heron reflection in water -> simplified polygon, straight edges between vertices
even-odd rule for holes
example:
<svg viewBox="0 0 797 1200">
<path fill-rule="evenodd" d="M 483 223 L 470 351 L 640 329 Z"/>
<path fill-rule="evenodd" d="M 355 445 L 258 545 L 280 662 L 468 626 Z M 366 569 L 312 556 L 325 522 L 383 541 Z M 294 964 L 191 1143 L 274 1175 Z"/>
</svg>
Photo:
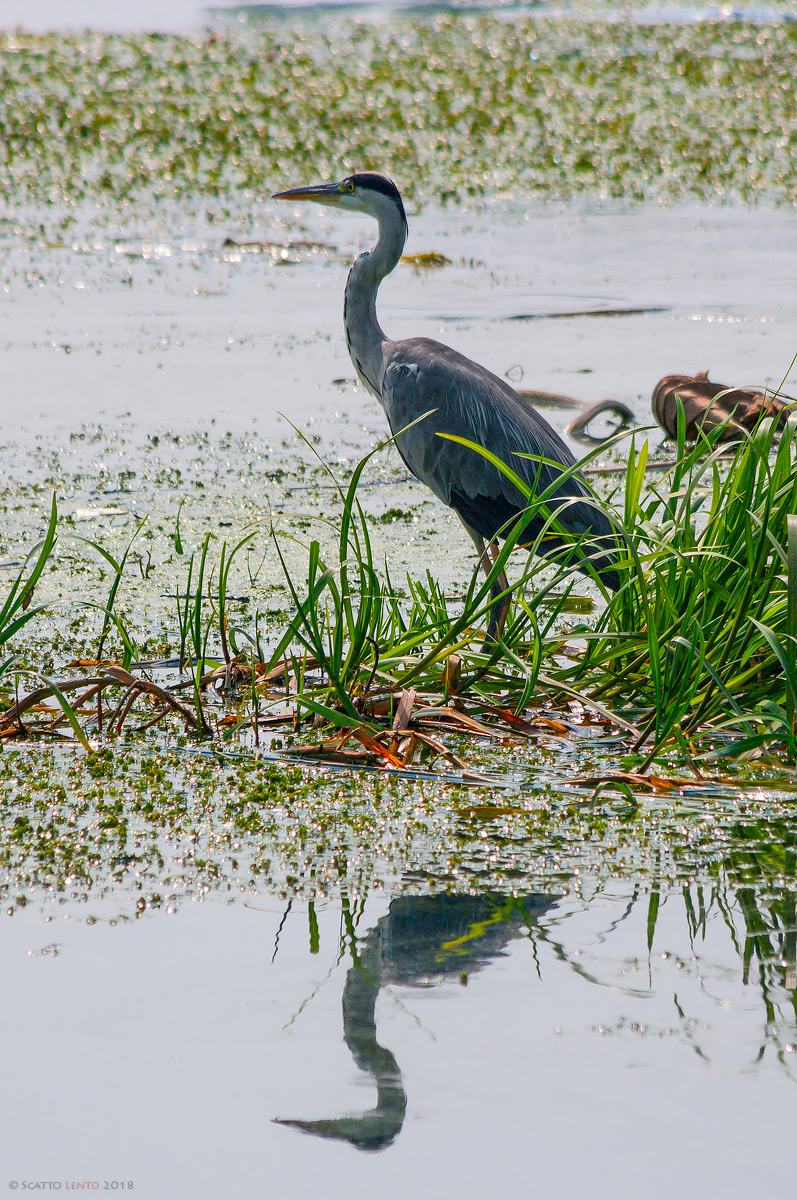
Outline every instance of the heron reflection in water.
<svg viewBox="0 0 797 1200">
<path fill-rule="evenodd" d="M 399 452 L 409 471 L 456 513 L 473 542 L 488 579 L 499 552 L 497 542 L 523 521 L 516 545 L 536 546 L 538 554 L 559 559 L 569 554 L 580 571 L 599 575 L 604 586 L 616 591 L 622 583 L 616 566 L 617 530 L 593 500 L 579 472 L 567 473 L 576 461 L 558 434 L 508 383 L 454 349 L 424 337 L 392 341 L 382 330 L 376 315 L 376 297 L 381 282 L 399 263 L 409 229 L 400 193 L 392 181 L 381 175 L 367 172 L 351 175 L 338 183 L 296 188 L 276 194 L 275 199 L 313 202 L 366 214 L 379 222 L 376 247 L 355 259 L 346 283 L 343 321 L 348 349 L 360 382 L 383 406 Z M 491 584 L 493 601 L 487 633 L 488 642 L 502 633 L 512 595 L 503 569 Z M 531 508 L 524 492 L 493 461 L 453 438 L 462 439 L 482 447 L 512 471 L 533 497 L 543 495 L 554 525 L 542 511 Z"/>
<path fill-rule="evenodd" d="M 531 927 L 560 897 L 537 894 L 512 899 L 498 895 L 403 897 L 393 900 L 387 913 L 358 945 L 357 959 L 347 973 L 342 1002 L 344 1040 L 357 1066 L 376 1080 L 377 1106 L 366 1112 L 319 1120 L 279 1119 L 275 1122 L 321 1137 L 346 1141 L 361 1150 L 380 1150 L 391 1144 L 402 1129 L 407 1101 L 399 1066 L 392 1052 L 378 1044 L 375 1011 L 379 991 L 386 985 L 428 986 L 475 972 L 503 953 L 506 945 L 527 927 Z"/>
</svg>

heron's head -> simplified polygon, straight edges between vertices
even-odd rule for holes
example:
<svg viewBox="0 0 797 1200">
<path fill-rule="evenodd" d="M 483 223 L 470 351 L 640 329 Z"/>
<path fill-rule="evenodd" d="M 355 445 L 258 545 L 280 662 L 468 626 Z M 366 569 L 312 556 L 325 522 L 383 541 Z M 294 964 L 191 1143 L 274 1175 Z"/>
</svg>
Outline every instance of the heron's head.
<svg viewBox="0 0 797 1200">
<path fill-rule="evenodd" d="M 363 172 L 348 176 L 339 182 L 291 189 L 274 195 L 274 199 L 293 200 L 305 200 L 367 214 L 378 219 L 398 215 L 405 229 L 408 225 L 399 189 L 388 177 L 375 173 Z"/>
</svg>

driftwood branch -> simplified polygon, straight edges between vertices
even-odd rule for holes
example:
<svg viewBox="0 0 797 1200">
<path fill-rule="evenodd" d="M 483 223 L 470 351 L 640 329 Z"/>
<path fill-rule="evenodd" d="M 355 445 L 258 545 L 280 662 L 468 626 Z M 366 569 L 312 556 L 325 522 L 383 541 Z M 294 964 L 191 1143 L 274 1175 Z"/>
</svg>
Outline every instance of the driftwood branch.
<svg viewBox="0 0 797 1200">
<path fill-rule="evenodd" d="M 104 676 L 82 677 L 63 681 L 57 685 L 61 693 L 67 693 L 86 688 L 91 693 L 77 700 L 78 706 L 105 688 L 123 686 L 135 695 L 146 694 L 153 696 L 178 713 L 193 728 L 199 728 L 199 723 L 193 713 L 166 690 L 155 683 L 138 678 L 122 668 L 109 665 Z M 55 694 L 50 686 L 42 686 L 29 693 L 0 715 L 0 727 L 15 724 L 23 714 Z"/>
</svg>

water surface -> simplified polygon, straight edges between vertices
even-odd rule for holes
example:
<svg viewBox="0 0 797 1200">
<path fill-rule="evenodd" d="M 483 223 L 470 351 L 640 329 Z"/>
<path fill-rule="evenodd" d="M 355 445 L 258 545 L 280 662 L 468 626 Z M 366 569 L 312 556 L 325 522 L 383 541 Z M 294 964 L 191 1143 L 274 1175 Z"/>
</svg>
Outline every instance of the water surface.
<svg viewBox="0 0 797 1200">
<path fill-rule="evenodd" d="M 412 780 L 286 763 L 295 747 L 284 733 L 220 758 L 160 732 L 122 737 L 92 760 L 63 738 L 7 746 L 0 755 L 2 927 L 3 1153 L 4 1182 L 114 1182 L 153 1200 L 265 1194 L 481 1197 L 494 1192 L 609 1197 L 635 1186 L 653 1198 L 780 1193 L 792 1186 L 797 991 L 793 771 L 754 760 L 696 777 L 672 760 L 673 789 L 653 796 L 595 795 L 582 778 L 628 764 L 613 740 L 566 712 L 566 735 L 458 746 L 486 782 L 467 787 L 433 773 Z M 64 533 L 42 592 L 54 607 L 17 647 L 38 669 L 59 672 L 95 647 L 110 576 L 80 534 L 120 554 L 146 515 L 118 603 L 143 659 L 176 652 L 175 593 L 208 529 L 229 542 L 256 528 L 259 541 L 234 578 L 234 620 L 283 625 L 290 603 L 269 530 L 276 518 L 290 569 L 303 570 L 304 546 L 336 503 L 312 448 L 345 477 L 385 431 L 380 408 L 354 386 L 340 327 L 347 264 L 374 234 L 368 223 L 269 202 L 269 192 L 337 169 L 338 138 L 314 157 L 285 139 L 276 167 L 221 189 L 211 171 L 191 196 L 162 166 L 182 159 L 194 126 L 175 109 L 161 141 L 143 154 L 141 191 L 117 175 L 116 143 L 91 150 L 111 173 L 82 172 L 75 121 L 52 126 L 6 196 L 0 231 L 0 432 L 4 471 L 0 579 L 12 578 L 58 493 Z M 450 189 L 406 154 L 406 129 L 398 127 L 391 164 L 412 201 L 408 252 L 445 256 L 437 270 L 403 264 L 382 290 L 380 317 L 390 335 L 440 337 L 526 388 L 626 403 L 646 425 L 650 392 L 661 375 L 705 369 L 727 384 L 780 384 L 795 354 L 797 227 L 786 198 L 792 166 L 779 141 L 754 178 L 692 124 L 679 180 L 728 164 L 727 205 L 651 201 L 632 159 L 608 158 L 621 192 L 585 186 L 571 203 L 516 185 L 526 143 L 515 148 L 511 178 L 458 167 Z M 457 600 L 474 566 L 458 524 L 385 451 L 370 462 L 361 496 L 395 578 L 431 569 Z M 92 55 L 109 54 L 138 105 L 136 63 L 183 62 L 190 77 L 186 113 L 203 112 L 205 69 L 228 95 L 252 30 L 239 43 L 54 41 L 47 53 L 99 79 Z M 199 8 L 190 2 L 128 11 L 79 3 L 0 10 L 0 25 L 198 30 Z M 754 80 L 755 103 L 789 72 L 789 33 L 778 23 L 755 50 L 746 26 L 731 32 Z M 655 62 L 656 96 L 699 98 L 724 32 L 701 58 L 694 92 L 672 90 L 668 37 L 640 34 L 624 65 Z M 542 40 L 576 78 L 589 61 L 614 71 L 613 34 L 596 34 L 597 50 L 551 24 Z M 208 107 L 210 164 L 229 163 L 228 125 L 257 141 L 260 98 L 255 88 L 229 124 L 220 103 Z M 753 158 L 764 118 L 746 124 L 717 91 L 712 102 Z M 130 145 L 103 85 L 91 84 L 85 120 L 108 116 L 119 147 Z M 13 62 L 21 95 L 40 64 L 38 44 Z M 283 27 L 279 53 L 311 70 Z M 571 180 L 551 142 L 550 180 Z M 610 488 L 625 459 L 615 452 L 601 485 Z M 554 407 L 544 413 L 562 431 L 573 413 Z M 465 76 L 473 46 L 457 27 Z M 758 207 L 737 202 L 748 185 Z"/>
<path fill-rule="evenodd" d="M 614 1197 L 623 1177 L 645 1176 L 649 1196 L 748 1195 L 750 1190 L 780 1190 L 796 1165 L 786 1129 L 794 1101 L 794 934 L 777 934 L 763 960 L 744 966 L 746 930 L 739 899 L 704 886 L 664 894 L 652 945 L 648 946 L 649 898 L 624 883 L 585 879 L 577 892 L 523 894 L 513 902 L 487 895 L 383 898 L 317 905 L 309 931 L 307 906 L 264 897 L 226 905 L 208 901 L 111 928 L 103 918 L 90 927 L 72 910 L 68 923 L 56 905 L 34 906 L 5 924 L 2 966 L 16 981 L 3 1000 L 4 1056 L 8 1077 L 3 1125 L 15 1134 L 3 1157 L 9 1178 L 132 1179 L 136 1194 L 160 1198 L 185 1191 L 200 1198 L 264 1189 L 344 1197 L 371 1191 L 397 1198 L 422 1179 L 424 1190 L 473 1198 L 495 1188 Z M 45 1124 L 19 1116 L 39 1110 L 44 1095 L 54 1118 Z M 709 914 L 695 927 L 689 923 L 704 902 Z"/>
</svg>

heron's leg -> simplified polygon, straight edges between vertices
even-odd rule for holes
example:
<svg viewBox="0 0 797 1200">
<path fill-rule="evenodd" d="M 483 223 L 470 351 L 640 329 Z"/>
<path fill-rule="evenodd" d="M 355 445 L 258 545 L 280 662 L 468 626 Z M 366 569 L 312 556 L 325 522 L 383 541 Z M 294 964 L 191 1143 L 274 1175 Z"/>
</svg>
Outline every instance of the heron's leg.
<svg viewBox="0 0 797 1200">
<path fill-rule="evenodd" d="M 500 605 L 492 610 L 488 629 L 487 640 L 495 641 L 496 637 L 501 635 L 509 612 L 511 601 L 511 592 L 507 592 Z M 508 589 L 508 580 L 505 572 L 502 568 L 493 586 L 492 591 L 493 597 Z M 489 552 L 494 565 L 500 552 L 498 544 L 494 541 L 489 544 Z"/>
<path fill-rule="evenodd" d="M 464 528 L 470 537 L 476 549 L 479 561 L 487 578 L 499 552 L 497 543 L 491 542 L 488 549 L 480 534 L 470 526 L 457 514 Z M 484 644 L 484 649 L 493 644 L 503 631 L 511 601 L 511 593 L 504 598 L 501 604 L 492 608 Z M 508 580 L 503 569 L 491 587 L 491 594 L 494 599 L 508 587 Z"/>
<path fill-rule="evenodd" d="M 457 513 L 458 518 L 471 539 L 475 547 L 480 565 L 485 570 L 485 574 L 489 574 L 490 566 L 488 558 L 488 552 L 484 541 L 479 533 L 466 523 L 462 517 Z"/>
</svg>

